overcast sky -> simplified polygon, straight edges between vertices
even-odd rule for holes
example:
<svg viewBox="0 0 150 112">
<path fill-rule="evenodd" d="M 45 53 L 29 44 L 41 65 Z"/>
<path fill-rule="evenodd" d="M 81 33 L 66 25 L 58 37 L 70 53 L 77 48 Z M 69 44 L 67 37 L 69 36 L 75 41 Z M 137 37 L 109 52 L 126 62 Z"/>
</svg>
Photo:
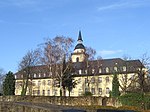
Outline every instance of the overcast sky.
<svg viewBox="0 0 150 112">
<path fill-rule="evenodd" d="M 53 38 L 58 35 L 59 36 L 67 36 L 71 37 L 76 41 L 78 36 L 78 31 L 81 30 L 85 46 L 90 46 L 96 50 L 98 55 L 102 56 L 104 58 L 122 58 L 123 55 L 128 55 L 136 59 L 140 58 L 141 55 L 146 52 L 150 55 L 150 0 L 0 0 L 0 52 L 1 50 L 0 59 L 0 68 L 3 68 L 6 72 L 10 71 L 17 72 L 18 64 L 22 57 L 26 54 L 28 50 L 35 49 L 37 45 L 43 42 L 46 37 Z"/>
</svg>

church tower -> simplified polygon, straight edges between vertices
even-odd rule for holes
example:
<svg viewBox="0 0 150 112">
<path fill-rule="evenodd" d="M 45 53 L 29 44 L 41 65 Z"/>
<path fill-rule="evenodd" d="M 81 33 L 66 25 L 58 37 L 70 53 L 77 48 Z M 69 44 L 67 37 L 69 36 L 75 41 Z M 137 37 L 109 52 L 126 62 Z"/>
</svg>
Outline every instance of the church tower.
<svg viewBox="0 0 150 112">
<path fill-rule="evenodd" d="M 87 58 L 86 50 L 84 44 L 83 46 L 82 34 L 81 36 L 81 31 L 79 31 L 79 37 L 78 35 L 77 45 L 76 45 L 73 53 L 71 54 L 72 62 L 84 62 Z"/>
</svg>

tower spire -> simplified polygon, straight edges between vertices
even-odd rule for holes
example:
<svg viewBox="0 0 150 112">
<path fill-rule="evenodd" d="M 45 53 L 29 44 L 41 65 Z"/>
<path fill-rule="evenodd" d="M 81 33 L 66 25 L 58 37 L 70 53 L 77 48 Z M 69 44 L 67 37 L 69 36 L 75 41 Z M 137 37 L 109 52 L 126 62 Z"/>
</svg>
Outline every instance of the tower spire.
<svg viewBox="0 0 150 112">
<path fill-rule="evenodd" d="M 80 30 L 79 32 L 78 41 L 77 39 L 78 43 L 82 43 L 83 42 L 81 32 Z"/>
</svg>

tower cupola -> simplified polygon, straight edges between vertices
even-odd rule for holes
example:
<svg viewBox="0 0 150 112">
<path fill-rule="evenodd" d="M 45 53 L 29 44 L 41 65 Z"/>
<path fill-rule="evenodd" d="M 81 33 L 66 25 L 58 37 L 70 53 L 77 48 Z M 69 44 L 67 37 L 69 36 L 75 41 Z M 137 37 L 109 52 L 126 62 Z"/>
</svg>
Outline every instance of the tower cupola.
<svg viewBox="0 0 150 112">
<path fill-rule="evenodd" d="M 76 44 L 75 49 L 84 49 L 85 51 L 85 47 L 84 47 L 82 38 L 81 31 L 79 31 L 79 37 L 78 35 L 77 46 Z"/>
<path fill-rule="evenodd" d="M 77 41 L 77 45 L 76 45 L 73 53 L 72 54 L 72 62 L 82 62 L 86 60 L 87 58 L 87 54 L 85 52 L 86 50 L 84 44 L 83 46 L 83 41 L 81 33 L 81 31 L 79 31 L 79 33 Z"/>
</svg>

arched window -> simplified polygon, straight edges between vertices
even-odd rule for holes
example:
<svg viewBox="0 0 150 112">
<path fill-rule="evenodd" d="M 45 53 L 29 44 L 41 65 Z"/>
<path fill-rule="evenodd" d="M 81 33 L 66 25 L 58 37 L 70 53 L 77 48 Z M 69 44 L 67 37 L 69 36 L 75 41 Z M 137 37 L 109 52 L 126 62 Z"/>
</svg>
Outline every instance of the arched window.
<svg viewBox="0 0 150 112">
<path fill-rule="evenodd" d="M 109 73 L 109 69 L 110 68 L 106 67 L 106 73 Z"/>
<path fill-rule="evenodd" d="M 123 71 L 126 71 L 126 66 L 123 66 Z"/>
<path fill-rule="evenodd" d="M 110 90 L 107 86 L 106 90 L 106 94 L 109 94 Z"/>
<path fill-rule="evenodd" d="M 99 73 L 102 73 L 102 69 L 100 67 L 99 69 Z"/>
<path fill-rule="evenodd" d="M 76 60 L 76 62 L 79 62 L 79 57 L 77 57 Z"/>
<path fill-rule="evenodd" d="M 117 72 L 117 67 L 114 67 L 114 71 Z"/>
<path fill-rule="evenodd" d="M 107 75 L 106 79 L 106 83 L 110 82 L 109 81 L 109 77 Z"/>
</svg>

